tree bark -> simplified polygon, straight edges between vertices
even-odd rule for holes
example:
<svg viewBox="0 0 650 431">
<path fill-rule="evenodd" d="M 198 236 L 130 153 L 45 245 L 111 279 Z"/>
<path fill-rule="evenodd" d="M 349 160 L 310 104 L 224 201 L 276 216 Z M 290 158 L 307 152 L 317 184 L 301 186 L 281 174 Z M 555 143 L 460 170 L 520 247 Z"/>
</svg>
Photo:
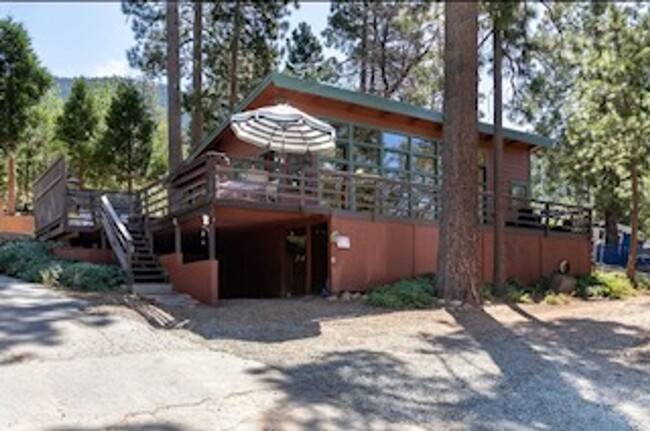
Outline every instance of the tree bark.
<svg viewBox="0 0 650 431">
<path fill-rule="evenodd" d="M 6 159 L 7 163 L 7 193 L 6 214 L 11 216 L 15 214 L 16 202 L 16 171 L 15 158 L 16 156 L 14 151 L 8 151 Z"/>
<path fill-rule="evenodd" d="M 173 172 L 182 162 L 181 110 L 180 91 L 180 71 L 179 48 L 180 43 L 179 30 L 179 19 L 178 2 L 174 1 L 169 1 L 166 8 L 167 14 L 166 18 L 167 32 L 167 70 L 168 104 L 168 141 L 169 163 L 169 173 Z"/>
<path fill-rule="evenodd" d="M 241 4 L 240 0 L 236 0 L 234 14 L 233 33 L 231 43 L 230 85 L 229 106 L 230 112 L 233 112 L 236 106 L 237 102 L 238 79 L 237 75 L 238 71 L 238 57 L 239 43 L 241 32 Z"/>
<path fill-rule="evenodd" d="M 444 117 L 444 143 L 442 151 L 442 177 L 439 270 L 438 278 L 440 295 L 448 300 L 458 300 L 478 306 L 481 302 L 478 293 L 479 278 L 478 181 L 477 154 L 478 150 L 477 109 L 478 64 L 477 25 L 478 5 L 474 2 L 446 2 L 445 7 L 445 76 Z"/>
<path fill-rule="evenodd" d="M 194 8 L 193 37 L 193 64 L 192 79 L 193 93 L 192 108 L 191 131 L 191 140 L 192 148 L 197 148 L 201 141 L 203 132 L 202 89 L 202 35 L 203 31 L 202 18 L 202 1 L 194 1 Z"/>
<path fill-rule="evenodd" d="M 493 278 L 496 294 L 502 298 L 506 293 L 505 242 L 505 185 L 503 179 L 503 154 L 504 150 L 503 133 L 503 101 L 502 78 L 503 48 L 501 30 L 495 25 L 493 32 L 493 66 L 494 92 L 493 96 L 494 108 L 493 162 L 494 196 L 494 257 Z"/>
<path fill-rule="evenodd" d="M 368 40 L 368 2 L 364 1 L 362 4 L 362 21 L 361 38 L 360 45 L 361 49 L 360 56 L 361 54 L 360 63 L 360 81 L 359 86 L 360 91 L 364 93 L 367 92 L 367 53 L 368 49 L 367 44 Z"/>
<path fill-rule="evenodd" d="M 618 210 L 613 208 L 605 209 L 605 245 L 618 245 L 619 240 L 618 235 L 618 228 L 619 214 Z"/>
<path fill-rule="evenodd" d="M 638 247 L 639 208 L 640 195 L 639 186 L 639 179 L 638 166 L 635 160 L 633 160 L 631 166 L 631 210 L 630 219 L 631 228 L 630 241 L 626 273 L 629 280 L 634 284 L 636 284 L 636 266 Z"/>
</svg>

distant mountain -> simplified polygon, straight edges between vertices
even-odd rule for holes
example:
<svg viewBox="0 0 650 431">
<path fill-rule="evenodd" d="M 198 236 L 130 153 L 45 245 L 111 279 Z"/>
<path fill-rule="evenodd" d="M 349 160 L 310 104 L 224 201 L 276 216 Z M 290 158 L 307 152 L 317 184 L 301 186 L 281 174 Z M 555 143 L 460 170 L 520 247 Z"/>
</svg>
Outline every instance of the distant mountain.
<svg viewBox="0 0 650 431">
<path fill-rule="evenodd" d="M 70 94 L 74 78 L 60 77 L 54 77 L 54 82 L 60 97 L 64 100 L 66 100 Z M 166 85 L 162 84 L 154 84 L 154 88 L 156 95 L 156 104 L 166 111 L 167 107 L 167 96 Z M 118 82 L 124 78 L 118 77 L 87 77 L 85 78 L 89 86 L 99 86 Z"/>
</svg>

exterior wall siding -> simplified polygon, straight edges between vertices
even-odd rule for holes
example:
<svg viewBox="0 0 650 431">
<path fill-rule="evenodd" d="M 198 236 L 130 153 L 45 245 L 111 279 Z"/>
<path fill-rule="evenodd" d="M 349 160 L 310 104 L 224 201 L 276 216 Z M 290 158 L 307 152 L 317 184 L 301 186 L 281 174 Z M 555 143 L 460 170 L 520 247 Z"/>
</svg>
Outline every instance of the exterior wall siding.
<svg viewBox="0 0 650 431">
<path fill-rule="evenodd" d="M 219 287 L 218 283 L 219 263 L 217 260 L 206 260 L 187 263 L 183 263 L 183 258 L 181 254 L 174 253 L 159 257 L 160 263 L 165 269 L 175 290 L 179 292 L 188 294 L 198 301 L 210 305 L 216 305 L 219 297 Z"/>
<path fill-rule="evenodd" d="M 336 293 L 347 290 L 362 291 L 380 284 L 429 273 L 435 273 L 437 269 L 439 229 L 437 225 L 415 224 L 333 216 L 331 222 L 331 231 L 350 238 L 350 249 L 339 249 L 332 241 L 330 245 L 331 265 L 331 290 Z M 550 276 L 564 258 L 571 263 L 571 274 L 582 275 L 591 272 L 591 246 L 589 238 L 585 236 L 558 234 L 519 228 L 506 228 L 506 267 L 508 276 L 529 284 L 544 276 Z M 492 282 L 493 260 L 493 234 L 491 228 L 482 228 L 479 243 L 474 245 L 477 249 L 477 258 L 481 259 L 482 282 Z"/>
<path fill-rule="evenodd" d="M 34 216 L 10 216 L 0 215 L 0 233 L 19 234 L 24 234 L 33 235 L 34 231 Z"/>
</svg>

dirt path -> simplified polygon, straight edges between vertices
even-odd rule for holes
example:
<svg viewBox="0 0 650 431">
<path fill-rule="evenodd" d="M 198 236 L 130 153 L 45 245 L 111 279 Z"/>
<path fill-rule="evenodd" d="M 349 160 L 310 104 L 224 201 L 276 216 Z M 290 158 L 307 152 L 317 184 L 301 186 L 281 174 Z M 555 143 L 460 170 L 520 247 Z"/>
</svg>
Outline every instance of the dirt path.
<svg viewBox="0 0 650 431">
<path fill-rule="evenodd" d="M 442 310 L 380 313 L 359 303 L 330 303 L 318 299 L 259 301 L 227 301 L 217 310 L 205 308 L 194 312 L 196 332 L 205 337 L 213 348 L 266 363 L 269 371 L 279 371 L 283 377 L 274 383 L 283 396 L 282 402 L 265 418 L 279 429 L 356 429 L 362 423 L 364 429 L 401 429 L 412 427 L 431 429 L 650 429 L 650 296 L 619 302 L 575 302 L 568 306 L 535 305 L 518 307 L 494 306 L 486 308 L 486 312 L 449 312 Z"/>
</svg>

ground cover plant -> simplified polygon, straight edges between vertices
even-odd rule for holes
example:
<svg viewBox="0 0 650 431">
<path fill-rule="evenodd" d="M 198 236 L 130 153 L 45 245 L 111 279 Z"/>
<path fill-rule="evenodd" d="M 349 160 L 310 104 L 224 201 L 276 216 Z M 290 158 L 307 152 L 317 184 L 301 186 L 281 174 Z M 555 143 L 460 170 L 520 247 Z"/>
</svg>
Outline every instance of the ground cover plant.
<svg viewBox="0 0 650 431">
<path fill-rule="evenodd" d="M 400 309 L 421 309 L 431 307 L 436 296 L 436 285 L 434 276 L 424 276 L 416 278 L 401 280 L 394 283 L 382 285 L 372 289 L 369 291 L 367 301 L 370 305 L 381 308 Z"/>
<path fill-rule="evenodd" d="M 67 261 L 56 259 L 51 251 L 54 244 L 30 240 L 31 241 L 8 241 L 0 244 L 0 273 L 19 278 L 26 281 L 42 283 L 50 286 L 61 287 L 82 291 L 96 291 L 115 290 L 124 283 L 124 278 L 121 270 L 116 266 Z"/>
</svg>

